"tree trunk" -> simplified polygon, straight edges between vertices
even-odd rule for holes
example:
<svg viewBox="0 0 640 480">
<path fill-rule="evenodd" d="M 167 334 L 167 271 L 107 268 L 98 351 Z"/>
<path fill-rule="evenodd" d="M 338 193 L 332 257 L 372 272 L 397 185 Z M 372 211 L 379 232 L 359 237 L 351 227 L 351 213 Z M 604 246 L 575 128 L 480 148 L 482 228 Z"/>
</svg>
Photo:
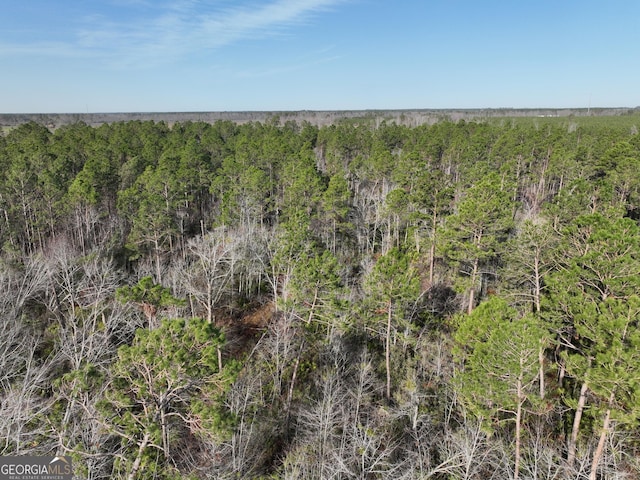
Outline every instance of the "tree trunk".
<svg viewBox="0 0 640 480">
<path fill-rule="evenodd" d="M 389 400 L 391 396 L 391 383 L 390 360 L 390 339 L 391 335 L 392 315 L 392 301 L 390 298 L 388 301 L 388 310 L 387 325 L 385 343 L 385 356 L 386 378 L 386 396 Z"/>
<path fill-rule="evenodd" d="M 476 283 L 479 264 L 479 260 L 476 258 L 474 261 L 473 268 L 471 276 L 471 285 L 469 291 L 469 300 L 467 312 L 469 314 L 471 314 L 474 308 L 475 304 L 475 285 Z"/>
<path fill-rule="evenodd" d="M 429 257 L 429 284 L 430 288 L 433 284 L 434 274 L 435 261 L 436 239 L 437 217 L 437 210 L 438 209 L 434 208 L 432 219 L 432 223 L 431 227 L 432 231 L 432 235 Z"/>
<path fill-rule="evenodd" d="M 207 320 L 210 325 L 213 321 L 213 293 L 212 295 L 213 286 L 211 282 L 207 282 L 207 297 L 206 304 Z M 205 268 L 207 267 L 202 267 Z"/>
<path fill-rule="evenodd" d="M 515 439 L 515 448 L 514 471 L 514 480 L 518 480 L 519 476 L 521 449 L 521 435 L 522 413 L 522 408 L 524 400 L 522 381 L 522 372 L 517 380 L 517 384 L 516 385 L 518 402 L 516 412 Z M 523 366 L 523 358 L 520 358 L 521 370 Z"/>
<path fill-rule="evenodd" d="M 541 291 L 542 287 L 541 282 L 541 278 L 539 260 L 539 253 L 537 251 L 534 266 L 534 284 L 535 282 L 534 300 L 535 312 L 538 313 L 541 311 Z"/>
<path fill-rule="evenodd" d="M 573 468 L 575 463 L 575 457 L 580 424 L 586 401 L 586 395 L 588 387 L 587 383 L 583 382 L 580 392 L 579 399 L 574 418 L 571 434 L 568 445 L 567 464 L 569 468 Z"/>
<path fill-rule="evenodd" d="M 297 373 L 299 368 L 300 360 L 304 346 L 304 339 L 303 341 L 298 354 L 295 361 L 290 384 L 289 386 L 287 398 L 287 408 L 286 406 L 287 414 L 287 421 L 290 417 L 290 410 L 297 377 Z"/>
<path fill-rule="evenodd" d="M 155 266 L 156 268 L 156 283 L 161 284 L 162 282 L 161 268 L 160 257 L 160 252 L 159 239 L 156 237 L 154 240 Z"/>
<path fill-rule="evenodd" d="M 522 408 L 522 404 L 520 401 L 517 406 L 516 417 L 515 446 L 514 473 L 514 480 L 518 480 L 519 476 L 520 463 L 521 451 L 521 426 Z"/>
<path fill-rule="evenodd" d="M 590 473 L 589 480 L 596 480 L 597 476 L 597 470 L 599 463 L 604 451 L 605 442 L 609 432 L 610 426 L 611 406 L 615 397 L 613 391 L 610 396 L 608 404 L 609 408 L 606 410 L 604 419 L 603 420 L 603 425 L 599 440 L 593 459 Z"/>
<path fill-rule="evenodd" d="M 169 438 L 167 421 L 165 409 L 164 400 L 161 399 L 160 406 L 160 418 L 162 433 L 162 438 L 164 454 L 166 458 L 170 458 L 169 445 Z"/>
<path fill-rule="evenodd" d="M 138 471 L 139 470 L 143 455 L 145 450 L 148 445 L 150 437 L 150 433 L 146 432 L 139 446 L 138 452 L 134 461 L 130 472 L 126 479 L 130 480 L 134 480 Z"/>
<path fill-rule="evenodd" d="M 544 359 L 545 361 L 543 341 L 541 338 L 540 343 L 541 343 L 538 354 L 539 370 L 539 394 L 541 399 L 545 399 L 545 382 Z"/>
<path fill-rule="evenodd" d="M 433 236 L 432 241 L 430 248 L 429 257 L 429 287 L 433 286 L 434 275 L 435 253 L 436 246 L 435 241 L 435 236 L 434 238 Z"/>
<path fill-rule="evenodd" d="M 336 233 L 337 227 L 335 218 L 333 218 L 332 221 L 332 236 L 331 253 L 335 255 L 336 249 L 336 242 L 337 244 L 336 237 L 337 237 Z"/>
</svg>

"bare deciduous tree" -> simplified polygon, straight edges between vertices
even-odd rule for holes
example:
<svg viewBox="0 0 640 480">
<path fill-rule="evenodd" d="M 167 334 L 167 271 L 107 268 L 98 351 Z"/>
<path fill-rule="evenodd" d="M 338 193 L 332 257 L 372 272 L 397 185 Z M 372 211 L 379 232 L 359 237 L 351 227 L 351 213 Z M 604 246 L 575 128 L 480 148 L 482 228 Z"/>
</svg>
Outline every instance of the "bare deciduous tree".
<svg viewBox="0 0 640 480">
<path fill-rule="evenodd" d="M 187 263 L 181 273 L 182 285 L 187 294 L 194 298 L 205 311 L 207 321 L 211 323 L 215 320 L 214 310 L 225 294 L 229 292 L 236 269 L 236 265 L 240 260 L 238 253 L 240 239 L 223 227 L 219 227 L 206 235 L 189 241 L 187 249 Z"/>
<path fill-rule="evenodd" d="M 439 449 L 440 458 L 446 459 L 450 462 L 446 467 L 446 472 L 455 479 L 466 480 L 502 479 L 509 477 L 508 466 L 511 462 L 510 458 L 499 448 L 499 444 L 488 436 L 482 429 L 481 424 L 463 416 L 462 423 L 457 429 L 448 431 L 444 437 Z"/>
</svg>

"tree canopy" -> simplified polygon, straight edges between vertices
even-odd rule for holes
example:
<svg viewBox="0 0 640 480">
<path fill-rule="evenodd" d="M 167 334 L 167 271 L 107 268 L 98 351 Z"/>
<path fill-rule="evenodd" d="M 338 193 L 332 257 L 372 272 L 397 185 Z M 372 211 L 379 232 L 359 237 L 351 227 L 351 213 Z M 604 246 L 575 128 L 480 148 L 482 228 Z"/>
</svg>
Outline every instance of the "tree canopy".
<svg viewBox="0 0 640 480">
<path fill-rule="evenodd" d="M 521 118 L 408 126 L 366 117 L 319 127 L 274 119 L 267 122 L 120 122 L 93 127 L 80 123 L 52 130 L 33 122 L 1 130 L 0 145 L 0 455 L 72 455 L 80 478 L 238 478 L 337 479 L 634 478 L 640 476 L 640 373 L 640 309 L 639 118 L 632 114 L 622 117 Z"/>
</svg>

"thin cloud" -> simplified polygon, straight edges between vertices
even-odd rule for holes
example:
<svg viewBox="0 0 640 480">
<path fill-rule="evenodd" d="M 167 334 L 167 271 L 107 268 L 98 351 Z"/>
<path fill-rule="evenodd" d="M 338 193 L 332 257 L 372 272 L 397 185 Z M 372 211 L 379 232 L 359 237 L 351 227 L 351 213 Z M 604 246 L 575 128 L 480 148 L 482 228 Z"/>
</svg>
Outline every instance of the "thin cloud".
<svg viewBox="0 0 640 480">
<path fill-rule="evenodd" d="M 275 0 L 268 2 L 246 3 L 232 5 L 228 2 L 195 0 L 179 0 L 149 7 L 143 2 L 132 2 L 136 14 L 125 21 L 119 21 L 103 16 L 85 17 L 85 26 L 76 33 L 76 43 L 65 48 L 58 47 L 62 52 L 71 49 L 93 54 L 110 64 L 126 67 L 162 64 L 191 54 L 223 47 L 245 39 L 256 39 L 285 34 L 293 26 L 306 24 L 314 15 L 346 0 Z"/>
<path fill-rule="evenodd" d="M 66 58 L 91 58 L 91 53 L 78 48 L 70 43 L 53 42 L 22 43 L 18 44 L 14 43 L 0 43 L 0 56 L 20 56 L 43 57 Z"/>
<path fill-rule="evenodd" d="M 335 61 L 344 58 L 340 55 L 334 55 L 332 56 L 323 56 L 314 60 L 300 61 L 299 63 L 288 65 L 278 66 L 266 69 L 258 70 L 245 70 L 232 73 L 238 78 L 250 79 L 253 78 L 260 78 L 280 75 L 308 69 L 308 68 Z"/>
</svg>

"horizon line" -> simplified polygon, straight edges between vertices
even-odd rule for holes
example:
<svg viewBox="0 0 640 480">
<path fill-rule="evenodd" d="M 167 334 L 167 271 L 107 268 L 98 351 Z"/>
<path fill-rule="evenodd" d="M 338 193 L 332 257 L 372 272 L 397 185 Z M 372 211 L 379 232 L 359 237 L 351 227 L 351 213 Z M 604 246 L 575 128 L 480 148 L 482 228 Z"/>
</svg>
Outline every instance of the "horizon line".
<svg viewBox="0 0 640 480">
<path fill-rule="evenodd" d="M 370 112 L 468 112 L 495 111 L 521 111 L 554 110 L 558 111 L 577 110 L 582 111 L 605 110 L 640 110 L 640 106 L 632 107 L 628 106 L 570 107 L 555 107 L 550 106 L 546 107 L 446 107 L 384 108 L 322 109 L 309 109 L 305 108 L 297 109 L 248 110 L 171 110 L 125 111 L 76 111 L 42 112 L 35 111 L 27 112 L 0 112 L 0 116 L 39 115 L 45 116 L 50 115 L 126 115 L 155 115 L 196 114 L 258 114 L 287 113 L 347 113 Z"/>
</svg>

